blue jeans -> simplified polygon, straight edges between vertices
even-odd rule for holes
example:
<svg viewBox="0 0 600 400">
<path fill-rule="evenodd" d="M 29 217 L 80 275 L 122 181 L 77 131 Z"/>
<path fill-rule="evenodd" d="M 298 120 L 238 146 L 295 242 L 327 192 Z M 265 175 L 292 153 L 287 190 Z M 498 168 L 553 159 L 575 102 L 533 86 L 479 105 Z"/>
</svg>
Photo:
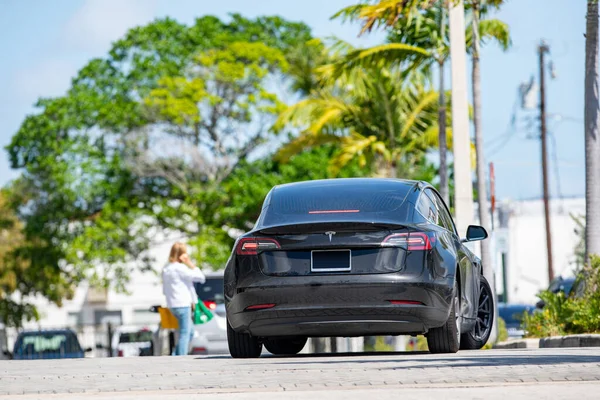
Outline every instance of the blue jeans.
<svg viewBox="0 0 600 400">
<path fill-rule="evenodd" d="M 179 338 L 173 355 L 188 355 L 189 345 L 190 341 L 193 337 L 194 331 L 192 327 L 191 312 L 191 307 L 177 307 L 173 308 L 170 308 L 170 310 L 176 318 L 178 322 L 179 328 L 178 332 L 179 334 Z"/>
</svg>

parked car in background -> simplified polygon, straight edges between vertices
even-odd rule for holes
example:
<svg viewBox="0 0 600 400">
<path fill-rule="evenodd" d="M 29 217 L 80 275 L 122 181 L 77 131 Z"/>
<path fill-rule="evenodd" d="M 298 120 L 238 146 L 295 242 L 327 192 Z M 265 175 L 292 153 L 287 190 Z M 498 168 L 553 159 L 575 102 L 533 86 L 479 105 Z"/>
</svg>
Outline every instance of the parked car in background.
<svg viewBox="0 0 600 400">
<path fill-rule="evenodd" d="M 81 346 L 75 333 L 69 329 L 60 329 L 57 330 L 24 331 L 19 334 L 15 342 L 12 355 L 12 359 L 19 360 L 50 359 L 73 358 L 83 358 L 86 352 L 92 352 L 91 347 L 84 351 Z"/>
<path fill-rule="evenodd" d="M 499 317 L 505 321 L 509 338 L 522 338 L 525 334 L 522 322 L 525 313 L 533 313 L 536 307 L 532 305 L 498 303 L 498 309 Z"/>
<path fill-rule="evenodd" d="M 228 354 L 226 315 L 223 290 L 223 271 L 218 272 L 206 273 L 206 282 L 202 284 L 196 282 L 195 287 L 199 300 L 203 301 L 204 305 L 214 313 L 214 318 L 204 324 L 194 325 L 194 335 L 190 344 L 190 354 L 198 355 L 203 354 Z"/>
<path fill-rule="evenodd" d="M 113 357 L 149 356 L 153 355 L 153 333 L 151 329 L 132 326 L 120 326 L 114 331 L 111 346 L 111 353 Z"/>
<path fill-rule="evenodd" d="M 576 277 L 568 277 L 564 278 L 560 276 L 551 281 L 547 290 L 548 291 L 555 294 L 563 292 L 566 298 L 572 297 L 576 298 L 582 296 L 585 286 L 583 280 Z M 543 309 L 546 303 L 542 300 L 539 300 L 536 304 L 536 308 Z"/>
</svg>

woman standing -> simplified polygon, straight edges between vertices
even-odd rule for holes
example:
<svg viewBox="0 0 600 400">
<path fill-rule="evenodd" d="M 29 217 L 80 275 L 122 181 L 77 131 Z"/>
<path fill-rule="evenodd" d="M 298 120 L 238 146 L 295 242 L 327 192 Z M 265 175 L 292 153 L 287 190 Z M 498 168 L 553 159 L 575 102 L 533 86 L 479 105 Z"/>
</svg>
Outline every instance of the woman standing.
<svg viewBox="0 0 600 400">
<path fill-rule="evenodd" d="M 192 292 L 194 282 L 204 283 L 206 279 L 201 270 L 194 265 L 188 255 L 186 245 L 179 242 L 172 246 L 169 257 L 169 264 L 165 266 L 162 273 L 163 281 L 163 292 L 166 298 L 167 306 L 176 318 L 179 326 L 179 339 L 175 349 L 174 355 L 187 355 L 190 341 L 193 335 L 191 308 L 197 298 Z"/>
</svg>

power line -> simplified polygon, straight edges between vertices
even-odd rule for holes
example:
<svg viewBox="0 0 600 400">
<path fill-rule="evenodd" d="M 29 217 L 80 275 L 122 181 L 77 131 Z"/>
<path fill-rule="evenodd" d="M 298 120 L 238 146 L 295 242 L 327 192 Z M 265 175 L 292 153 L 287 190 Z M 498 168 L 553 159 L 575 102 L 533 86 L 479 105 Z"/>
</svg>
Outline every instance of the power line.
<svg viewBox="0 0 600 400">
<path fill-rule="evenodd" d="M 501 143 L 494 146 L 492 150 L 489 150 L 487 156 L 488 158 L 494 155 L 504 148 L 510 141 L 518 131 L 516 126 L 517 120 L 517 115 L 519 108 L 519 96 L 517 96 L 513 105 L 510 121 L 504 134 L 497 137 L 495 139 L 488 142 L 488 146 L 491 143 L 495 143 L 495 140 L 499 140 L 503 139 Z"/>
</svg>

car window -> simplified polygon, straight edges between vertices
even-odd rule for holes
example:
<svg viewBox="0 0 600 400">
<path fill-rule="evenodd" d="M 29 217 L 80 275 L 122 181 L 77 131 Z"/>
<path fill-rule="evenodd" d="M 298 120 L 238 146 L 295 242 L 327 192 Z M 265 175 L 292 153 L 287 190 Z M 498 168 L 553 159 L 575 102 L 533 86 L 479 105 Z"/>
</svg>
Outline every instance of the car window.
<svg viewBox="0 0 600 400">
<path fill-rule="evenodd" d="M 436 206 L 439 216 L 438 225 L 446 229 L 451 232 L 456 233 L 456 231 L 451 217 L 442 199 L 433 191 L 427 188 L 426 192 L 435 202 Z"/>
<path fill-rule="evenodd" d="M 147 342 L 151 342 L 153 338 L 152 331 L 143 330 L 142 331 L 134 332 L 121 333 L 119 337 L 119 343 L 132 343 Z"/>
<path fill-rule="evenodd" d="M 217 303 L 221 303 L 224 301 L 224 297 L 223 293 L 224 289 L 224 283 L 223 278 L 207 278 L 205 284 L 196 283 L 195 288 L 199 299 L 205 301 L 214 301 Z"/>
<path fill-rule="evenodd" d="M 438 225 L 438 214 L 437 209 L 432 199 L 424 192 L 420 196 L 417 207 L 418 212 L 430 222 Z"/>
<path fill-rule="evenodd" d="M 19 354 L 54 353 L 74 353 L 81 352 L 82 350 L 76 337 L 70 333 L 47 333 L 42 332 L 38 333 L 26 333 L 17 340 L 15 352 Z"/>
<path fill-rule="evenodd" d="M 281 186 L 272 192 L 268 205 L 263 209 L 257 229 L 287 225 L 333 222 L 369 222 L 387 220 L 407 223 L 412 206 L 405 200 L 412 191 L 415 184 L 394 181 L 364 180 L 349 180 L 313 181 L 309 184 L 305 182 Z"/>
</svg>

